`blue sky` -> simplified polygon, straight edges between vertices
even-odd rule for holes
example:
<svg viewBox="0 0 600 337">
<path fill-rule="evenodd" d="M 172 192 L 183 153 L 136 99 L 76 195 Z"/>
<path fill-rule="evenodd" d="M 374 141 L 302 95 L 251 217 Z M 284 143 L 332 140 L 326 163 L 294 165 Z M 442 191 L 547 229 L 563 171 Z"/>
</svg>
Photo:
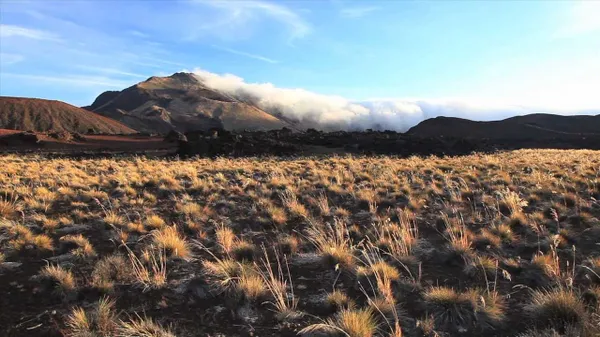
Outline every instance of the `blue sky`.
<svg viewBox="0 0 600 337">
<path fill-rule="evenodd" d="M 174 72 L 199 68 L 216 74 L 231 73 L 243 78 L 246 83 L 272 83 L 275 87 L 294 88 L 361 101 L 378 99 L 461 100 L 487 105 L 510 104 L 542 107 L 554 111 L 600 112 L 600 2 L 520 1 L 324 1 L 219 1 L 197 0 L 167 1 L 2 1 L 0 21 L 0 94 L 58 99 L 77 105 L 87 105 L 104 90 L 120 90 L 153 75 L 168 75 Z"/>
</svg>

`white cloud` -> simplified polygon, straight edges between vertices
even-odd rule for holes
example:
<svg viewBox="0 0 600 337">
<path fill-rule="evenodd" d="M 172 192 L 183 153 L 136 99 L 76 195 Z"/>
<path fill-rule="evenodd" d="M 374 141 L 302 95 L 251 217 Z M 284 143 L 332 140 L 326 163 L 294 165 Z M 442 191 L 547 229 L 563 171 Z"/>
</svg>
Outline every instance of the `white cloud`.
<svg viewBox="0 0 600 337">
<path fill-rule="evenodd" d="M 24 58 L 23 56 L 18 54 L 4 53 L 0 52 L 0 65 L 4 66 L 8 66 L 22 61 Z"/>
<path fill-rule="evenodd" d="M 8 38 L 13 37 L 22 37 L 37 40 L 58 41 L 62 41 L 57 35 L 50 32 L 29 28 L 18 26 L 12 25 L 0 24 L 0 37 Z"/>
<path fill-rule="evenodd" d="M 572 2 L 572 9 L 567 13 L 567 17 L 565 21 L 558 30 L 555 35 L 556 38 L 569 38 L 581 35 L 600 32 L 600 1 L 581 1 L 577 2 Z"/>
<path fill-rule="evenodd" d="M 205 26 L 205 30 L 213 30 L 237 28 L 247 26 L 248 22 L 254 20 L 267 18 L 278 22 L 287 28 L 289 35 L 289 41 L 304 37 L 311 32 L 311 25 L 306 21 L 297 13 L 285 6 L 264 1 L 256 1 L 252 0 L 242 1 L 199 0 L 192 0 L 192 2 L 212 7 L 223 11 L 225 15 L 224 17 L 209 23 Z"/>
<path fill-rule="evenodd" d="M 278 63 L 278 61 L 259 55 L 245 52 L 236 50 L 234 49 L 222 47 L 214 45 L 210 46 L 215 49 L 233 54 L 242 56 L 254 59 L 273 64 Z"/>
<path fill-rule="evenodd" d="M 574 101 L 575 108 L 546 106 L 530 106 L 519 104 L 511 104 L 508 100 L 476 98 L 420 99 L 399 98 L 377 99 L 357 102 L 338 96 L 323 95 L 302 89 L 279 88 L 270 83 L 246 83 L 243 78 L 229 74 L 221 75 L 195 68 L 194 73 L 206 86 L 244 100 L 252 102 L 265 111 L 276 114 L 282 114 L 287 118 L 303 122 L 306 125 L 327 129 L 389 129 L 399 131 L 404 131 L 426 119 L 441 116 L 449 116 L 480 120 L 493 120 L 506 118 L 511 116 L 542 112 L 565 114 L 590 113 L 577 105 Z M 588 108 L 600 109 L 600 102 Z"/>
<path fill-rule="evenodd" d="M 360 18 L 380 9 L 380 7 L 372 6 L 368 7 L 350 7 L 342 8 L 340 11 L 340 16 L 347 18 Z"/>
</svg>

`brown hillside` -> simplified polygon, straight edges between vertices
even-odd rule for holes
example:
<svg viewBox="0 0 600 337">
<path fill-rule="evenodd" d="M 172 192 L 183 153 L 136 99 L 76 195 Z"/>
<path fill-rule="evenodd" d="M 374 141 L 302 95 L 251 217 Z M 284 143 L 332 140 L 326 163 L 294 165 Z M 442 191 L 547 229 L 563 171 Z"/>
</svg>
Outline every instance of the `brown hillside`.
<svg viewBox="0 0 600 337">
<path fill-rule="evenodd" d="M 600 115 L 592 116 L 564 116 L 548 114 L 531 114 L 522 116 L 518 116 L 498 121 L 483 122 L 451 117 L 438 117 L 426 120 L 411 128 L 407 133 L 411 135 L 426 137 L 435 137 L 439 136 L 463 138 L 513 139 L 539 139 L 596 136 L 600 135 Z"/>
<path fill-rule="evenodd" d="M 31 98 L 5 97 L 0 97 L 0 128 L 19 130 L 30 130 L 39 132 L 54 131 L 64 131 L 80 133 L 86 133 L 92 129 L 95 133 L 116 134 L 124 134 L 135 133 L 136 131 L 114 120 L 60 101 Z"/>
<path fill-rule="evenodd" d="M 98 113 L 117 120 L 139 131 L 165 133 L 174 130 L 183 132 L 197 130 L 204 130 L 214 127 L 221 127 L 231 131 L 248 130 L 255 131 L 277 129 L 291 125 L 252 105 L 206 87 L 192 73 L 177 73 L 168 77 L 152 77 L 120 92 L 106 92 L 100 95 L 91 106 L 85 108 Z"/>
</svg>

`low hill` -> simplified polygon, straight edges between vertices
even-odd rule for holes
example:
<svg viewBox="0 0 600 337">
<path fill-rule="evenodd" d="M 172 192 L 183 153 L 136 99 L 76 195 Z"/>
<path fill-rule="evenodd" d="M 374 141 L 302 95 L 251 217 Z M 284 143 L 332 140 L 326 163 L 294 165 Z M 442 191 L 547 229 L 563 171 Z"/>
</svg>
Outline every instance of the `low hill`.
<svg viewBox="0 0 600 337">
<path fill-rule="evenodd" d="M 514 139 L 538 139 L 579 137 L 600 135 L 600 115 L 592 116 L 583 115 L 577 116 L 566 116 L 547 114 L 529 114 L 531 115 L 518 116 L 498 121 L 483 122 L 451 117 L 438 117 L 426 120 L 408 130 L 409 135 L 424 137 L 433 137 L 440 136 L 462 138 Z"/>
<path fill-rule="evenodd" d="M 289 123 L 269 114 L 253 105 L 214 90 L 207 87 L 191 73 L 177 73 L 167 77 L 154 77 L 118 92 L 110 91 L 101 94 L 87 109 L 122 122 L 130 127 L 140 131 L 166 133 L 172 130 L 183 132 L 195 130 L 206 130 L 216 126 L 231 131 L 248 130 L 257 131 L 277 129 L 284 127 L 290 127 Z"/>
<path fill-rule="evenodd" d="M 91 129 L 94 133 L 113 134 L 126 134 L 137 132 L 119 122 L 92 112 L 71 105 L 60 101 L 31 98 L 7 97 L 0 97 L 0 129 L 29 130 L 38 132 L 59 131 L 65 131 L 77 133 L 88 133 Z"/>
</svg>

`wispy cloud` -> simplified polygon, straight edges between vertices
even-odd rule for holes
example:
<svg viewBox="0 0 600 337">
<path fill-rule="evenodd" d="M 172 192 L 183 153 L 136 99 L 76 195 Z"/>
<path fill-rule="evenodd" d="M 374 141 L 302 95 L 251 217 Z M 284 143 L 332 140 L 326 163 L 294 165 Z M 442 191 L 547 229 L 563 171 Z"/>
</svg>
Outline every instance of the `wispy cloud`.
<svg viewBox="0 0 600 337">
<path fill-rule="evenodd" d="M 218 45 L 212 45 L 211 47 L 217 50 L 218 50 L 233 54 L 250 58 L 254 59 L 273 64 L 278 63 L 278 61 L 270 58 L 255 54 L 245 52 L 229 48 L 217 46 Z"/>
<path fill-rule="evenodd" d="M 131 30 L 127 32 L 129 34 L 136 37 L 143 38 L 145 38 L 144 39 L 149 37 L 149 35 L 145 33 L 141 32 L 137 30 Z"/>
<path fill-rule="evenodd" d="M 183 63 L 174 61 L 167 60 L 160 58 L 148 55 L 143 55 L 139 57 L 142 60 L 144 60 L 151 61 L 156 63 L 160 63 L 164 65 L 169 65 L 182 67 L 186 67 L 187 65 Z M 126 53 L 123 55 L 127 55 L 135 57 L 134 58 L 138 56 L 137 54 Z"/>
<path fill-rule="evenodd" d="M 100 67 L 83 65 L 77 65 L 76 68 L 90 71 L 103 74 L 121 75 L 122 76 L 138 78 L 145 78 L 149 76 L 147 76 L 142 74 L 125 71 L 118 69 L 104 67 Z"/>
<path fill-rule="evenodd" d="M 8 66 L 22 61 L 24 58 L 22 55 L 9 53 L 1 53 L 0 51 L 0 65 L 4 66 Z"/>
<path fill-rule="evenodd" d="M 565 21 L 559 28 L 555 35 L 556 38 L 569 38 L 579 36 L 585 34 L 596 33 L 600 32 L 600 1 L 581 1 L 579 2 L 573 2 L 571 10 L 567 12 L 567 16 Z"/>
<path fill-rule="evenodd" d="M 310 24 L 297 13 L 288 7 L 279 4 L 256 0 L 240 1 L 199 0 L 190 0 L 195 3 L 223 10 L 225 14 L 225 19 L 214 21 L 218 26 L 233 26 L 244 27 L 251 19 L 262 18 L 267 18 L 278 22 L 288 28 L 290 41 L 304 37 L 310 33 L 312 29 Z"/>
<path fill-rule="evenodd" d="M 36 40 L 57 41 L 61 41 L 58 35 L 53 33 L 36 29 L 28 28 L 14 25 L 0 24 L 0 37 L 6 38 L 13 37 L 20 37 L 32 39 Z"/>
<path fill-rule="evenodd" d="M 73 85 L 91 87 L 97 87 L 104 88 L 108 87 L 121 89 L 130 85 L 131 83 L 124 81 L 116 80 L 105 77 L 93 76 L 70 75 L 58 76 L 32 75 L 30 74 L 2 73 L 3 78 L 4 77 L 14 78 L 29 81 L 30 84 L 36 84 L 33 82 L 45 82 L 69 85 Z"/>
<path fill-rule="evenodd" d="M 374 6 L 370 6 L 366 7 L 350 7 L 342 8 L 340 11 L 340 16 L 344 17 L 345 18 L 359 18 L 367 15 L 380 9 L 380 7 Z"/>
</svg>

